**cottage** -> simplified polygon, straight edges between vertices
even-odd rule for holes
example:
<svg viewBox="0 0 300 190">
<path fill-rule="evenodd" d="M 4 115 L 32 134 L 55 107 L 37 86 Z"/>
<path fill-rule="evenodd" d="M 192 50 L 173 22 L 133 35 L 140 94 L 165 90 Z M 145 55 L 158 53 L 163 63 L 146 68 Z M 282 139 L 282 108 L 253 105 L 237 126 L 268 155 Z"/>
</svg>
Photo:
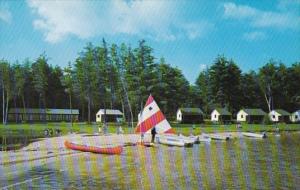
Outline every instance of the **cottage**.
<svg viewBox="0 0 300 190">
<path fill-rule="evenodd" d="M 112 109 L 101 109 L 97 112 L 96 117 L 96 122 L 104 122 L 104 117 L 106 122 L 118 122 L 123 120 L 123 114 L 120 110 Z"/>
<path fill-rule="evenodd" d="M 10 108 L 8 112 L 8 121 L 14 121 L 16 122 L 27 121 L 31 122 L 36 121 L 71 121 L 73 118 L 73 121 L 78 121 L 79 114 L 79 110 L 77 109 L 49 109 L 25 108 L 27 109 L 21 108 Z"/>
<path fill-rule="evenodd" d="M 216 122 L 222 123 L 226 123 L 230 122 L 232 118 L 232 114 L 225 108 L 217 108 L 213 110 L 211 114 L 211 121 Z"/>
<path fill-rule="evenodd" d="M 288 112 L 282 109 L 275 109 L 277 110 L 272 110 L 269 114 L 270 120 L 274 122 L 283 122 L 287 123 L 290 122 L 290 115 L 292 115 Z"/>
<path fill-rule="evenodd" d="M 237 121 L 239 122 L 256 123 L 262 123 L 264 119 L 264 117 L 268 114 L 261 109 L 241 109 L 237 114 Z"/>
<path fill-rule="evenodd" d="M 292 122 L 296 123 L 300 122 L 300 110 L 295 111 L 294 113 L 292 113 L 290 118 Z"/>
<path fill-rule="evenodd" d="M 199 108 L 179 108 L 177 111 L 177 121 L 181 123 L 202 123 L 204 118 L 204 115 L 201 109 Z"/>
</svg>

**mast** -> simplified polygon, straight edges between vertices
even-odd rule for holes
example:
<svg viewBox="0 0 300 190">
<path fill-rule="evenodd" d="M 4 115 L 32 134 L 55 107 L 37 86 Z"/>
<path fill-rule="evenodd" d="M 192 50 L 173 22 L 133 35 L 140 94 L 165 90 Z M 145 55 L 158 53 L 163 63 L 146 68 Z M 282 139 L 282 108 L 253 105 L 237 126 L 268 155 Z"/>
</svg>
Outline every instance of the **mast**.
<svg viewBox="0 0 300 190">
<path fill-rule="evenodd" d="M 142 117 L 143 119 L 143 112 L 142 101 L 140 105 L 141 107 L 140 116 L 139 120 L 140 118 L 140 121 L 143 121 Z M 141 122 L 141 131 L 140 129 L 141 134 L 140 132 L 141 138 L 141 142 L 142 144 L 144 140 L 143 137 L 143 125 Z"/>
</svg>

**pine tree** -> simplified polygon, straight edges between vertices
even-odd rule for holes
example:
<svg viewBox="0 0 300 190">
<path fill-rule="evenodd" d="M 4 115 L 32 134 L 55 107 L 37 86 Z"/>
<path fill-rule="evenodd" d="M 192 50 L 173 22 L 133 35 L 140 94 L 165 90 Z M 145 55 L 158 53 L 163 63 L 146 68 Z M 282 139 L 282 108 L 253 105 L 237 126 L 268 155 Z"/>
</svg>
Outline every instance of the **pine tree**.
<svg viewBox="0 0 300 190">
<path fill-rule="evenodd" d="M 40 109 L 44 108 L 45 109 L 47 107 L 46 102 L 46 91 L 48 84 L 48 79 L 47 75 L 49 72 L 49 67 L 47 63 L 48 59 L 47 59 L 45 54 L 43 54 L 38 57 L 38 58 L 32 65 L 32 69 L 33 81 L 34 87 L 39 96 L 39 107 Z M 46 116 L 44 113 L 43 118 L 44 122 L 46 120 Z"/>
</svg>

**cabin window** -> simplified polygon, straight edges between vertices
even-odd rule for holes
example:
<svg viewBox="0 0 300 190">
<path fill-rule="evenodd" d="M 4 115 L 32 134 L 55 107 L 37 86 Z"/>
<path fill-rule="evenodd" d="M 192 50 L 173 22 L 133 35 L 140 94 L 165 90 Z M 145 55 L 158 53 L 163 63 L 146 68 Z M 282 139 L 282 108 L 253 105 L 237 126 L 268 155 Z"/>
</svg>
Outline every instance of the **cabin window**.
<svg viewBox="0 0 300 190">
<path fill-rule="evenodd" d="M 243 118 L 243 115 L 241 115 L 241 118 Z"/>
<path fill-rule="evenodd" d="M 275 119 L 275 115 L 271 116 L 274 118 L 272 119 Z"/>
<path fill-rule="evenodd" d="M 217 115 L 213 115 L 215 116 L 216 119 L 217 117 Z"/>
<path fill-rule="evenodd" d="M 295 119 L 298 119 L 298 115 L 295 115 Z"/>
<path fill-rule="evenodd" d="M 100 118 L 100 115 L 97 115 L 98 118 Z"/>
</svg>

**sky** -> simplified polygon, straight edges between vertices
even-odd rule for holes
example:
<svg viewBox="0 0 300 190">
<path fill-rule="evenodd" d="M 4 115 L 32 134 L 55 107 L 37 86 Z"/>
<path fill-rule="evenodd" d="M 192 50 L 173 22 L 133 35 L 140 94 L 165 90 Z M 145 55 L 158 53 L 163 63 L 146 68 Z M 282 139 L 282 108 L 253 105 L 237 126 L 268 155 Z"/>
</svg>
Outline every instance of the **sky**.
<svg viewBox="0 0 300 190">
<path fill-rule="evenodd" d="M 256 70 L 265 64 L 271 59 L 283 62 L 287 66 L 300 61 L 300 0 L 279 0 L 245 1 L 241 0 L 233 1 L 175 0 L 144 0 L 134 1 L 130 0 L 96 1 L 67 0 L 61 1 L 38 1 L 34 0 L 20 1 L 14 0 L 8 1 L 0 0 L 0 58 L 13 62 L 17 61 L 21 62 L 28 58 L 33 61 L 40 55 L 45 52 L 51 65 L 67 66 L 68 62 L 73 62 L 87 43 L 91 42 L 95 45 L 100 45 L 103 37 L 110 44 L 114 43 L 119 44 L 123 42 L 134 47 L 138 45 L 139 40 L 144 39 L 154 50 L 154 54 L 158 61 L 160 57 L 164 57 L 167 63 L 181 70 L 190 83 L 194 83 L 200 72 L 212 64 L 219 54 L 235 61 L 244 73 L 250 70 Z"/>
</svg>

